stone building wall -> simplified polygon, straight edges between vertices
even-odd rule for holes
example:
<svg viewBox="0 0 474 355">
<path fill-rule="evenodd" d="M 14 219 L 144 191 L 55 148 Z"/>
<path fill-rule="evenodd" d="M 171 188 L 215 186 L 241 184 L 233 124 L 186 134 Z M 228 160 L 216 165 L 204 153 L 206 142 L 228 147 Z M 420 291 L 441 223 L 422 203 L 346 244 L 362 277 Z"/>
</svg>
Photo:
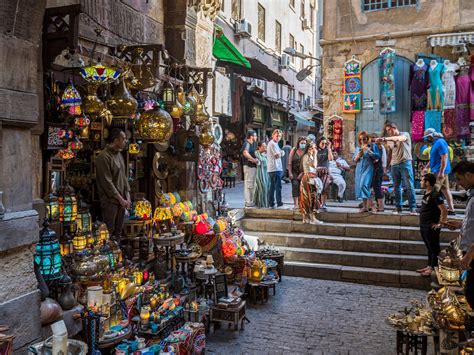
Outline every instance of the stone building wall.
<svg viewBox="0 0 474 355">
<path fill-rule="evenodd" d="M 322 88 L 325 130 L 327 130 L 328 118 L 335 112 L 344 118 L 343 137 L 343 154 L 346 160 L 350 161 L 356 145 L 355 128 L 356 114 L 342 114 L 342 100 L 343 64 L 354 55 L 362 62 L 363 67 L 378 57 L 382 48 L 376 45 L 376 40 L 394 40 L 392 47 L 396 49 L 397 55 L 402 56 L 414 61 L 417 53 L 432 53 L 426 37 L 433 34 L 474 30 L 474 16 L 468 17 L 474 10 L 472 2 L 460 0 L 420 0 L 420 8 L 413 7 L 375 11 L 365 13 L 361 11 L 361 0 L 324 1 L 323 38 L 320 43 L 323 48 L 322 77 Z M 435 53 L 455 60 L 450 47 L 435 48 Z M 353 185 L 353 169 L 348 175 L 348 189 Z"/>
</svg>

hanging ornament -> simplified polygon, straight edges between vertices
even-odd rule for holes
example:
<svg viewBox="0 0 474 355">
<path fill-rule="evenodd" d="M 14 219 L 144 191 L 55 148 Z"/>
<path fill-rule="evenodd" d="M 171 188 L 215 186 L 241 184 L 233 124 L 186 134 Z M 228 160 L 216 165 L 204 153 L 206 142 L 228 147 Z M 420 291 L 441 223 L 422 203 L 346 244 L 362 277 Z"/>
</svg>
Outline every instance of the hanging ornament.
<svg viewBox="0 0 474 355">
<path fill-rule="evenodd" d="M 171 117 L 167 112 L 163 110 L 156 106 L 153 110 L 145 111 L 141 116 L 137 124 L 137 128 L 140 133 L 141 137 L 146 140 L 153 142 L 165 143 L 170 139 L 173 132 L 173 121 Z"/>
<path fill-rule="evenodd" d="M 121 73 L 118 69 L 102 65 L 100 63 L 93 66 L 88 66 L 81 69 L 80 73 L 83 78 L 90 83 L 95 84 L 106 84 L 116 80 L 120 77 Z"/>
<path fill-rule="evenodd" d="M 183 107 L 184 109 L 184 113 L 187 115 L 192 115 L 196 112 L 196 108 L 198 103 L 198 94 L 193 88 L 186 98 L 186 101 Z"/>
<path fill-rule="evenodd" d="M 82 149 L 83 148 L 83 144 L 76 136 L 74 140 L 69 142 L 68 145 L 69 150 L 76 152 Z"/>
<path fill-rule="evenodd" d="M 63 107 L 67 109 L 67 111 L 70 115 L 77 116 L 81 115 L 81 106 L 82 102 L 81 97 L 79 93 L 71 81 L 70 81 L 68 85 L 64 91 L 61 99 L 61 103 Z"/>
<path fill-rule="evenodd" d="M 191 117 L 192 122 L 197 125 L 201 125 L 205 123 L 209 120 L 210 116 L 206 110 L 205 105 L 205 98 L 203 95 L 199 95 L 196 108 L 196 112 Z"/>
<path fill-rule="evenodd" d="M 94 119 L 98 118 L 106 108 L 105 103 L 98 98 L 97 94 L 97 90 L 100 85 L 96 83 L 92 83 L 86 86 L 87 93 L 84 98 L 83 103 L 83 110 L 86 115 Z"/>
<path fill-rule="evenodd" d="M 210 147 L 214 142 L 214 137 L 208 124 L 207 126 L 202 127 L 201 132 L 199 136 L 199 144 L 205 147 Z"/>
<path fill-rule="evenodd" d="M 129 148 L 128 150 L 129 154 L 133 155 L 137 155 L 140 151 L 140 145 L 138 143 L 134 142 L 129 144 Z"/>
<path fill-rule="evenodd" d="M 131 95 L 126 86 L 124 79 L 122 78 L 114 94 L 111 99 L 107 101 L 107 105 L 109 109 L 114 117 L 126 117 L 128 118 L 135 114 L 138 104 L 137 100 Z"/>
</svg>

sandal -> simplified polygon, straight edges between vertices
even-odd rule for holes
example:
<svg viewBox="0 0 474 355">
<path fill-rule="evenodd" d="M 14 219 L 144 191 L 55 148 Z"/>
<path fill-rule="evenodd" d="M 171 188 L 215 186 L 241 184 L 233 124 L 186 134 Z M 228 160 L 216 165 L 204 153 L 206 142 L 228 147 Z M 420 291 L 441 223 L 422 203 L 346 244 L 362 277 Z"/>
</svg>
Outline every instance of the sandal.
<svg viewBox="0 0 474 355">
<path fill-rule="evenodd" d="M 430 266 L 428 269 L 421 273 L 420 274 L 421 276 L 426 277 L 430 277 L 433 271 L 433 270 Z"/>
<path fill-rule="evenodd" d="M 362 213 L 369 212 L 368 209 L 364 208 L 363 208 L 359 210 L 359 213 Z"/>
</svg>

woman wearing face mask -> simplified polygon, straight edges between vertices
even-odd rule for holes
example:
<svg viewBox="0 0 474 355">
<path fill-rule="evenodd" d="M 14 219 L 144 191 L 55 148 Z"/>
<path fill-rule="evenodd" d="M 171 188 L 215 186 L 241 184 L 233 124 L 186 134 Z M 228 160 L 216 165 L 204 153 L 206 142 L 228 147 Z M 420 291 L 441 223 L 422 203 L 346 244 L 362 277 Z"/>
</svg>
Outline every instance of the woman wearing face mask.
<svg viewBox="0 0 474 355">
<path fill-rule="evenodd" d="M 326 204 L 327 194 L 327 190 L 330 182 L 329 175 L 329 161 L 332 161 L 334 159 L 332 153 L 331 142 L 326 139 L 325 137 L 321 137 L 318 141 L 317 148 L 317 154 L 318 168 L 317 175 L 321 180 L 323 184 L 323 189 L 321 195 L 321 199 L 320 204 L 323 211 L 327 210 Z"/>
<path fill-rule="evenodd" d="M 370 137 L 366 131 L 361 131 L 358 136 L 359 147 L 357 147 L 352 160 L 357 163 L 356 167 L 355 182 L 356 199 L 363 199 L 363 205 L 359 212 L 368 212 L 372 206 L 371 195 L 371 190 L 374 173 L 374 165 L 376 161 L 380 159 L 380 151 L 376 144 L 371 144 Z"/>
<path fill-rule="evenodd" d="M 304 154 L 305 149 L 307 144 L 306 137 L 302 136 L 297 139 L 296 147 L 292 148 L 288 160 L 288 167 L 289 177 L 291 181 L 292 189 L 292 195 L 294 202 L 294 208 L 299 210 L 299 204 L 301 173 L 301 160 Z"/>
<path fill-rule="evenodd" d="M 313 143 L 307 143 L 304 154 L 301 160 L 302 170 L 300 189 L 300 207 L 303 218 L 303 223 L 318 224 L 324 223 L 316 218 L 316 211 L 318 208 L 318 200 L 316 183 L 315 179 L 317 179 L 317 167 L 318 163 L 317 160 L 316 145 Z"/>
<path fill-rule="evenodd" d="M 259 142 L 257 145 L 257 149 L 255 153 L 256 158 L 261 162 L 257 166 L 256 178 L 255 185 L 255 190 L 253 202 L 256 206 L 256 207 L 265 208 L 269 207 L 268 194 L 270 182 L 269 177 L 267 170 L 267 165 L 266 144 L 263 142 Z"/>
</svg>

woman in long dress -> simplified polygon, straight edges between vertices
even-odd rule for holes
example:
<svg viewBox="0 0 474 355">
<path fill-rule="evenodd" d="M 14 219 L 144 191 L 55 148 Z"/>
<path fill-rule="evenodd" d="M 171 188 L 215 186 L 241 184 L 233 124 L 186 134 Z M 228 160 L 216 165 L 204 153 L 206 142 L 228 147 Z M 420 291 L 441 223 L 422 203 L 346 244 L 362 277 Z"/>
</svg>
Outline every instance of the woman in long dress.
<svg viewBox="0 0 474 355">
<path fill-rule="evenodd" d="M 319 206 L 318 200 L 317 190 L 315 182 L 317 177 L 317 160 L 316 145 L 310 142 L 306 145 L 305 152 L 301 160 L 302 168 L 300 188 L 300 196 L 299 200 L 301 212 L 303 216 L 303 223 L 318 224 L 323 223 L 316 218 L 316 212 Z"/>
<path fill-rule="evenodd" d="M 356 198 L 364 200 L 360 212 L 367 212 L 372 208 L 371 195 L 371 189 L 374 172 L 374 164 L 380 157 L 380 152 L 376 144 L 371 144 L 370 137 L 366 131 L 361 131 L 358 136 L 359 147 L 357 147 L 353 157 L 353 161 L 356 162 L 355 185 Z"/>
<path fill-rule="evenodd" d="M 296 210 L 299 209 L 300 184 L 301 174 L 301 160 L 304 154 L 306 148 L 307 142 L 306 137 L 303 136 L 299 137 L 296 145 L 291 151 L 288 160 L 288 167 L 289 177 L 291 181 L 292 189 L 292 195 L 294 203 L 294 207 Z"/>
<path fill-rule="evenodd" d="M 269 178 L 267 171 L 267 167 L 266 144 L 263 142 L 259 142 L 257 145 L 257 149 L 255 153 L 256 157 L 261 163 L 257 166 L 256 179 L 255 184 L 256 184 L 254 196 L 254 203 L 256 207 L 265 208 L 269 207 L 268 196 L 269 187 L 270 183 Z"/>
</svg>

